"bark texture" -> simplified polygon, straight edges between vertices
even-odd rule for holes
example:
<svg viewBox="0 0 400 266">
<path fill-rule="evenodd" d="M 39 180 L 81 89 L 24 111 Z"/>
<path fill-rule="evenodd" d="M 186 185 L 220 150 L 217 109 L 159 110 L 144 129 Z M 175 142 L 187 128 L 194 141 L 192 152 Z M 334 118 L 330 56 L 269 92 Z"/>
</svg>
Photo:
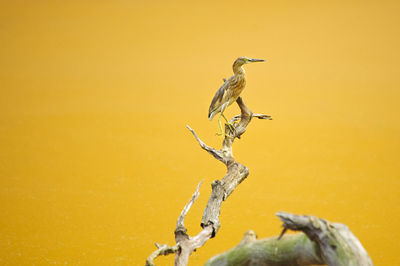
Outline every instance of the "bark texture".
<svg viewBox="0 0 400 266">
<path fill-rule="evenodd" d="M 240 97 L 238 97 L 237 102 L 241 111 L 241 115 L 235 117 L 229 122 L 233 124 L 233 127 L 225 126 L 226 135 L 224 139 L 220 150 L 211 147 L 204 143 L 197 135 L 194 130 L 187 126 L 194 136 L 202 148 L 218 160 L 225 164 L 227 168 L 227 173 L 222 179 L 213 181 L 211 185 L 212 189 L 211 195 L 205 208 L 201 222 L 202 231 L 198 235 L 191 237 L 187 234 L 187 230 L 184 225 L 184 219 L 191 206 L 199 195 L 199 188 L 200 184 L 190 200 L 184 208 L 178 219 L 175 231 L 175 239 L 176 245 L 172 247 L 156 244 L 158 249 L 149 256 L 146 261 L 146 265 L 154 265 L 154 260 L 157 256 L 175 253 L 175 265 L 187 265 L 191 253 L 205 244 L 205 242 L 216 235 L 220 226 L 219 216 L 220 216 L 222 202 L 226 200 L 231 195 L 235 189 L 249 174 L 248 168 L 235 160 L 233 156 L 232 147 L 235 139 L 241 137 L 246 130 L 248 125 L 253 117 L 261 119 L 271 119 L 269 115 L 254 114 L 249 110 Z"/>
</svg>

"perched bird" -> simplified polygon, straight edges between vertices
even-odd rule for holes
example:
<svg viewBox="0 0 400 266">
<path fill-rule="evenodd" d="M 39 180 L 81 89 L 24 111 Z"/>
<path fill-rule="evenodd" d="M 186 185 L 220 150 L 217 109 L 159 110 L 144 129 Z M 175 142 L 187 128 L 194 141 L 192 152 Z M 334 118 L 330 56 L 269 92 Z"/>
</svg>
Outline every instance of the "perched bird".
<svg viewBox="0 0 400 266">
<path fill-rule="evenodd" d="M 229 126 L 231 126 L 226 118 L 223 114 L 226 108 L 237 100 L 246 85 L 246 81 L 245 72 L 242 66 L 248 63 L 258 62 L 262 62 L 265 60 L 257 59 L 253 59 L 246 57 L 240 57 L 235 60 L 233 65 L 233 69 L 234 75 L 226 80 L 224 78 L 224 83 L 218 90 L 213 98 L 209 108 L 209 112 L 208 117 L 210 122 L 216 114 L 220 113 L 218 120 L 219 125 L 222 135 L 223 131 L 221 123 L 221 115 L 225 120 Z"/>
</svg>

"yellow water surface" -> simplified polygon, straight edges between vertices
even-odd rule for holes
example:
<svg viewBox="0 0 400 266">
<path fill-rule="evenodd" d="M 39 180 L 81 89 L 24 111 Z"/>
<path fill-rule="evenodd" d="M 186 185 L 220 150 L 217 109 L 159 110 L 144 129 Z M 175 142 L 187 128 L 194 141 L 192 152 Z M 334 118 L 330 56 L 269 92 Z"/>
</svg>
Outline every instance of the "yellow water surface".
<svg viewBox="0 0 400 266">
<path fill-rule="evenodd" d="M 237 244 L 246 230 L 254 229 L 260 238 L 280 234 L 280 224 L 274 213 L 281 210 L 301 214 L 311 214 L 347 224 L 363 244 L 376 265 L 400 265 L 398 250 L 400 210 L 400 48 L 400 5 L 398 1 L 45 1 L 0 1 L 0 265 L 143 265 L 146 257 L 155 249 L 154 242 L 174 244 L 173 232 L 178 215 L 200 181 L 204 180 L 199 199 L 192 208 L 186 220 L 189 235 L 199 233 L 201 216 L 209 195 L 212 180 L 224 177 L 225 167 L 201 149 L 184 125 L 189 124 L 206 143 L 217 148 L 221 145 L 216 121 L 208 122 L 208 104 L 224 78 L 232 75 L 231 66 L 237 56 L 247 56 L 268 61 L 246 66 L 248 81 L 242 97 L 252 111 L 273 115 L 273 121 L 252 121 L 245 135 L 233 145 L 235 158 L 250 168 L 250 175 L 223 205 L 220 232 L 190 257 L 191 265 L 202 265 L 208 258 Z M 172 265 L 174 256 L 158 258 L 159 265 Z M 240 111 L 233 104 L 225 114 L 232 117 Z"/>
</svg>

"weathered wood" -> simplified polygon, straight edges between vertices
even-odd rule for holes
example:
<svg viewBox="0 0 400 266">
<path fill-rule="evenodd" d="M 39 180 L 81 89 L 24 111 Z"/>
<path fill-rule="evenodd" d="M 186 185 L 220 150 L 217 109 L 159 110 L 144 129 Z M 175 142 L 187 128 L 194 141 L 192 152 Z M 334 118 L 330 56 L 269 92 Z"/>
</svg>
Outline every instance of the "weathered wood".
<svg viewBox="0 0 400 266">
<path fill-rule="evenodd" d="M 212 226 L 213 230 L 212 237 L 214 237 L 218 230 L 220 226 L 219 217 L 224 194 L 224 189 L 220 181 L 216 180 L 212 182 L 212 192 L 206 207 L 203 213 L 203 215 L 201 223 L 201 227 L 203 228 L 207 226 Z"/>
<path fill-rule="evenodd" d="M 163 255 L 165 256 L 173 253 L 178 252 L 179 248 L 177 245 L 171 247 L 165 244 L 159 245 L 161 244 L 155 243 L 157 250 L 152 253 L 147 259 L 145 265 L 148 266 L 155 266 L 154 261 L 157 257 Z"/>
<path fill-rule="evenodd" d="M 304 232 L 309 238 L 317 244 L 320 250 L 321 256 L 325 264 L 329 266 L 369 266 L 373 265 L 372 261 L 359 241 L 346 225 L 338 223 L 331 223 L 328 221 L 314 216 L 296 215 L 284 212 L 280 212 L 276 214 L 283 223 L 283 227 L 292 230 Z"/>
<path fill-rule="evenodd" d="M 227 266 L 262 265 L 267 266 L 290 265 L 302 266 L 309 265 L 348 266 L 373 266 L 372 262 L 367 253 L 358 240 L 345 225 L 337 223 L 331 223 L 323 219 L 312 216 L 295 215 L 289 213 L 281 212 L 276 214 L 283 221 L 284 232 L 288 229 L 303 232 L 298 234 L 275 237 L 256 241 L 254 232 L 247 233 L 241 243 L 234 248 L 210 259 L 206 264 L 209 266 Z"/>
<path fill-rule="evenodd" d="M 189 201 L 185 206 L 182 211 L 177 221 L 175 232 L 175 234 L 178 232 L 186 233 L 186 229 L 184 225 L 184 220 L 191 207 L 195 201 L 196 201 L 200 194 L 199 191 L 201 185 L 203 181 L 201 181 L 198 185 L 195 192 L 192 196 L 192 197 Z"/>
<path fill-rule="evenodd" d="M 239 184 L 248 176 L 249 172 L 247 167 L 235 161 L 232 151 L 232 145 L 235 139 L 240 137 L 246 130 L 253 116 L 252 112 L 246 106 L 239 96 L 237 103 L 241 110 L 241 115 L 233 118 L 231 122 L 233 127 L 226 126 L 226 134 L 222 146 L 220 150 L 211 147 L 204 143 L 197 135 L 193 129 L 187 126 L 201 147 L 215 158 L 225 164 L 227 168 L 227 174 L 220 180 L 216 180 L 212 182 L 212 191 L 206 207 L 204 211 L 201 223 L 202 231 L 194 237 L 187 236 L 184 224 L 184 219 L 191 206 L 198 197 L 198 187 L 195 193 L 183 210 L 178 220 L 175 232 L 175 239 L 177 248 L 175 252 L 175 265 L 187 265 L 191 253 L 203 245 L 209 239 L 216 235 L 220 226 L 219 214 L 220 216 L 222 202 L 228 198 Z M 256 115 L 260 119 L 270 119 L 269 115 Z M 152 261 L 156 258 L 152 257 Z M 153 252 L 152 255 L 157 253 Z"/>
</svg>

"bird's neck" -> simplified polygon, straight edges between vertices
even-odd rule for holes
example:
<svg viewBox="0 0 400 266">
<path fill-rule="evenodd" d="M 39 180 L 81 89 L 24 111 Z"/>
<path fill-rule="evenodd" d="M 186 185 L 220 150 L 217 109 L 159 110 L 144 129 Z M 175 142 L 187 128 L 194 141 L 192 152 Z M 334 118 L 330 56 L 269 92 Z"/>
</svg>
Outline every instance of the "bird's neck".
<svg viewBox="0 0 400 266">
<path fill-rule="evenodd" d="M 243 76 L 245 75 L 245 71 L 242 66 L 244 65 L 240 65 L 235 62 L 233 65 L 233 71 L 235 75 L 243 75 Z"/>
</svg>

